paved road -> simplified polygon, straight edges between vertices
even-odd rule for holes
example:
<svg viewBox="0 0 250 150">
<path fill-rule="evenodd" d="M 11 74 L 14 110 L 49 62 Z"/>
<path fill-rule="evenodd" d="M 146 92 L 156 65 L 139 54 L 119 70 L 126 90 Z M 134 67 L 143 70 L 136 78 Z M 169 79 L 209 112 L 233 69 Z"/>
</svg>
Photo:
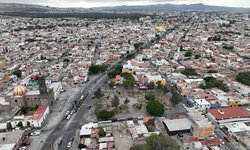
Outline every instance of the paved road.
<svg viewBox="0 0 250 150">
<path fill-rule="evenodd" d="M 223 147 L 227 150 L 234 150 L 238 148 L 237 144 L 233 141 L 229 142 L 228 142 L 224 140 L 224 136 L 228 136 L 224 134 L 220 129 L 216 128 L 215 131 L 214 131 L 218 138 L 219 138 L 224 142 Z"/>
<path fill-rule="evenodd" d="M 74 136 L 75 134 L 75 130 L 80 128 L 84 123 L 87 123 L 87 121 L 83 114 L 87 113 L 88 109 L 87 110 L 87 106 L 92 105 L 93 103 L 91 96 L 92 96 L 94 91 L 99 87 L 105 83 L 108 79 L 108 77 L 106 75 L 100 74 L 95 81 L 90 82 L 87 86 L 83 88 L 84 92 L 83 93 L 79 92 L 76 94 L 75 99 L 77 100 L 81 99 L 80 98 L 83 94 L 87 94 L 88 91 L 89 93 L 89 94 L 86 98 L 83 104 L 76 114 L 69 120 L 62 120 L 57 126 L 57 128 L 53 129 L 50 134 L 46 141 L 44 143 L 42 150 L 50 150 L 52 145 L 56 139 L 57 140 L 61 135 L 63 135 L 63 139 L 62 143 L 60 147 L 61 150 L 66 150 L 67 148 L 67 143 L 69 142 L 70 138 Z"/>
</svg>

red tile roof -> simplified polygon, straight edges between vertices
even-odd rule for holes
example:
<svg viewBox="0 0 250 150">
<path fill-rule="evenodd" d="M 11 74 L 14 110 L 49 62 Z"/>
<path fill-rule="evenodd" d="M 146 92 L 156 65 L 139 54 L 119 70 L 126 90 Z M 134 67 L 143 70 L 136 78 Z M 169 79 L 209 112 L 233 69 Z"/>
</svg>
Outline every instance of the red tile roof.
<svg viewBox="0 0 250 150">
<path fill-rule="evenodd" d="M 201 145 L 211 146 L 215 146 L 221 144 L 221 143 L 220 139 L 216 137 L 212 137 L 211 139 L 204 141 L 200 142 L 203 144 Z"/>
<path fill-rule="evenodd" d="M 11 78 L 9 77 L 5 77 L 3 81 L 1 82 L 6 83 L 7 83 L 11 81 Z"/>
<path fill-rule="evenodd" d="M 208 112 L 213 115 L 216 119 L 227 119 L 231 118 L 246 117 L 250 117 L 250 114 L 241 108 L 239 107 L 229 107 L 225 108 L 221 108 L 213 109 L 209 109 Z M 221 110 L 223 112 L 225 113 L 221 113 L 217 110 Z"/>
<path fill-rule="evenodd" d="M 33 115 L 32 118 L 33 120 L 37 120 L 41 118 L 45 111 L 47 107 L 46 105 L 41 105 L 36 111 Z"/>
</svg>

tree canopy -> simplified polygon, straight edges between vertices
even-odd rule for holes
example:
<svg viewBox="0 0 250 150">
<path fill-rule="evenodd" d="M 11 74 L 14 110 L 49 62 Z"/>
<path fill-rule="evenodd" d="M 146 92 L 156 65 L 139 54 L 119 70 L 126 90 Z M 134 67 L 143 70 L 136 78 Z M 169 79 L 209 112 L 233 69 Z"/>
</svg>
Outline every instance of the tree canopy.
<svg viewBox="0 0 250 150">
<path fill-rule="evenodd" d="M 154 82 L 150 82 L 147 86 L 149 90 L 153 90 L 155 87 L 155 86 Z"/>
<path fill-rule="evenodd" d="M 228 86 L 221 80 L 218 80 L 213 77 L 206 77 L 205 79 L 204 77 L 205 83 L 205 85 L 201 85 L 201 88 L 205 89 L 216 88 L 220 89 L 225 92 L 228 92 L 229 90 Z"/>
<path fill-rule="evenodd" d="M 103 128 L 101 127 L 99 127 L 99 133 L 98 133 L 100 137 L 101 137 L 105 136 L 105 132 Z"/>
<path fill-rule="evenodd" d="M 181 96 L 180 96 L 178 92 L 177 94 L 177 91 L 173 89 L 175 88 L 171 87 L 171 92 L 172 96 L 170 100 L 171 101 L 173 105 L 175 105 L 179 104 L 182 100 L 181 101 Z"/>
<path fill-rule="evenodd" d="M 192 55 L 192 51 L 190 50 L 188 50 L 185 54 L 184 56 L 187 57 L 191 57 Z"/>
<path fill-rule="evenodd" d="M 107 66 L 105 65 L 91 65 L 89 68 L 89 72 L 92 74 L 97 74 L 101 72 L 105 72 L 107 68 Z"/>
<path fill-rule="evenodd" d="M 122 76 L 124 77 L 125 81 L 123 83 L 124 87 L 127 89 L 133 88 L 135 84 L 135 80 L 132 74 L 130 73 L 123 73 Z"/>
<path fill-rule="evenodd" d="M 108 75 L 110 78 L 114 78 L 117 76 L 115 75 L 120 75 L 122 72 L 123 66 L 122 65 L 118 65 L 116 66 L 115 66 L 113 70 L 108 73 Z"/>
<path fill-rule="evenodd" d="M 155 100 L 150 100 L 152 101 L 149 101 L 146 107 L 147 111 L 150 115 L 157 116 L 162 116 L 164 113 L 164 105 L 159 102 Z"/>
<path fill-rule="evenodd" d="M 16 69 L 13 73 L 13 75 L 15 75 L 20 78 L 22 73 L 22 71 L 18 69 Z"/>
<path fill-rule="evenodd" d="M 181 72 L 181 73 L 187 76 L 195 76 L 198 74 L 194 71 L 196 70 L 192 68 L 186 68 L 182 71 Z"/>
<path fill-rule="evenodd" d="M 247 72 L 241 72 L 237 74 L 236 79 L 237 81 L 243 84 L 248 85 L 250 86 L 250 71 L 245 71 Z"/>
<path fill-rule="evenodd" d="M 23 124 L 20 120 L 16 126 L 22 128 L 23 126 Z"/>
<path fill-rule="evenodd" d="M 112 107 L 118 108 L 117 107 L 119 106 L 120 102 L 119 97 L 115 95 L 112 101 Z"/>
<path fill-rule="evenodd" d="M 107 120 L 113 117 L 114 115 L 114 113 L 115 112 L 111 111 L 102 110 L 97 113 L 97 118 L 101 120 Z"/>
<path fill-rule="evenodd" d="M 129 149 L 132 150 L 180 150 L 179 146 L 176 141 L 171 138 L 172 137 L 167 137 L 161 134 L 159 135 L 157 135 L 154 134 L 146 138 L 146 144 L 138 144 L 134 145 Z"/>
<path fill-rule="evenodd" d="M 102 97 L 102 93 L 101 88 L 98 88 L 94 93 L 95 97 L 99 98 Z"/>
</svg>

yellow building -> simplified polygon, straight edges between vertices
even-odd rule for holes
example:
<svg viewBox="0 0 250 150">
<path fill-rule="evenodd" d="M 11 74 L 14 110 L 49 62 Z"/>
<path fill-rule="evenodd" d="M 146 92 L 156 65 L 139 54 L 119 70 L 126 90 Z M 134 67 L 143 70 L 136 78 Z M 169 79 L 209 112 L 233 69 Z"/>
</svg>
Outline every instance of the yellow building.
<svg viewBox="0 0 250 150">
<path fill-rule="evenodd" d="M 165 28 L 165 26 L 161 25 L 156 25 L 158 26 L 154 26 L 154 29 L 159 31 L 163 31 Z"/>
<path fill-rule="evenodd" d="M 229 102 L 228 100 L 228 105 L 232 107 L 239 106 L 240 105 L 240 101 L 236 100 L 230 100 Z"/>
<path fill-rule="evenodd" d="M 165 86 L 166 84 L 166 79 L 162 79 L 161 81 L 161 85 Z"/>
</svg>

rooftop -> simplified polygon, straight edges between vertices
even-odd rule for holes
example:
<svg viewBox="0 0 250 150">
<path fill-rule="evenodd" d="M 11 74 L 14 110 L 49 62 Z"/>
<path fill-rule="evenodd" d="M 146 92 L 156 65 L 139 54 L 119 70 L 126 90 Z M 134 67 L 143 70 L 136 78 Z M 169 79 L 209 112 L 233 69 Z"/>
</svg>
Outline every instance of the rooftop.
<svg viewBox="0 0 250 150">
<path fill-rule="evenodd" d="M 216 119 L 226 119 L 233 118 L 246 117 L 250 117 L 250 114 L 243 109 L 239 107 L 228 107 L 226 108 L 209 109 L 208 112 L 208 113 L 212 114 Z"/>
<path fill-rule="evenodd" d="M 190 120 L 186 118 L 181 118 L 183 119 L 172 119 L 174 120 L 164 119 L 163 121 L 164 123 L 167 127 L 169 131 L 174 131 L 187 130 L 191 129 L 191 126 L 192 124 Z"/>
<path fill-rule="evenodd" d="M 46 110 L 48 106 L 44 105 L 41 105 L 36 111 L 33 115 L 32 118 L 34 120 L 36 120 L 40 119 Z"/>
<path fill-rule="evenodd" d="M 0 139 L 1 137 L 0 144 L 0 150 L 12 150 L 15 145 L 19 139 L 23 134 L 26 131 L 22 130 L 15 130 L 17 131 L 10 132 L 0 133 Z M 2 140 L 3 137 L 5 137 L 5 141 Z"/>
</svg>

